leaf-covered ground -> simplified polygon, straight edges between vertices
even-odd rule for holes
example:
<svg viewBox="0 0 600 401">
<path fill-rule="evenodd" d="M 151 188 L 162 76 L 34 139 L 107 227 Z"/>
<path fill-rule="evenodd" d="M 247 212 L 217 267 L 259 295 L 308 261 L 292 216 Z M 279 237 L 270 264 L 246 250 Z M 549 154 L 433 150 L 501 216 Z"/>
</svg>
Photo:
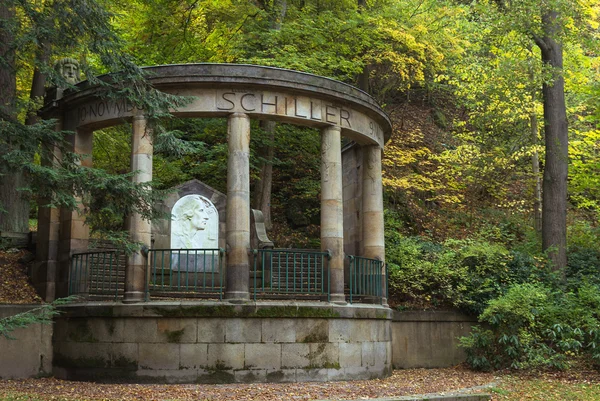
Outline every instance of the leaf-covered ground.
<svg viewBox="0 0 600 401">
<path fill-rule="evenodd" d="M 280 400 L 285 401 L 329 399 L 343 400 L 377 398 L 436 392 L 445 392 L 489 384 L 496 379 L 490 373 L 476 373 L 460 368 L 452 369 L 435 369 L 397 370 L 391 377 L 380 380 L 320 383 L 252 384 L 209 385 L 153 385 L 131 384 L 105 384 L 65 381 L 49 378 L 22 380 L 8 380 L 0 381 L 0 400 L 5 399 L 84 400 L 209 400 L 213 401 L 228 400 L 234 401 L 249 400 Z"/>
<path fill-rule="evenodd" d="M 398 370 L 389 378 L 380 380 L 320 383 L 200 385 L 151 385 L 129 384 L 105 384 L 65 381 L 50 378 L 0 381 L 0 401 L 75 400 L 193 400 L 201 401 L 276 400 L 351 400 L 392 397 L 407 395 L 439 393 L 443 394 L 493 383 L 493 387 L 486 389 L 473 389 L 466 392 L 486 391 L 492 394 L 492 401 L 534 400 L 539 401 L 577 401 L 600 400 L 600 372 L 593 370 L 575 370 L 567 372 L 536 374 L 523 373 L 517 374 L 501 374 L 479 373 L 460 368 L 422 369 Z"/>
<path fill-rule="evenodd" d="M 10 250 L 8 251 L 0 251 L 0 304 L 26 304 L 39 303 L 42 301 L 31 285 L 26 273 L 26 265 L 21 261 L 32 256 L 26 251 Z"/>
</svg>

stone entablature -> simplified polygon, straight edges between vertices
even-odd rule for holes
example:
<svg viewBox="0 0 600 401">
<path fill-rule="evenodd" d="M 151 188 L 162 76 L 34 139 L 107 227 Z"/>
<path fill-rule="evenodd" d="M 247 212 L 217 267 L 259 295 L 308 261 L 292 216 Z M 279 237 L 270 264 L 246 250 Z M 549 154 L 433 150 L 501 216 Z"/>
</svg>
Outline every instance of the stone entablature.
<svg viewBox="0 0 600 401">
<path fill-rule="evenodd" d="M 342 135 L 362 144 L 376 144 L 382 147 L 391 134 L 391 121 L 369 95 L 349 85 L 323 77 L 279 68 L 245 65 L 213 64 L 188 64 L 145 67 L 150 76 L 149 80 L 157 89 L 174 94 L 194 97 L 191 103 L 173 112 L 178 117 L 222 117 L 237 112 L 244 113 L 253 118 L 271 119 L 298 125 L 322 128 L 329 126 L 340 127 Z M 63 97 L 55 105 L 44 110 L 46 116 L 51 118 L 57 109 L 68 110 L 65 125 L 69 129 L 96 129 L 116 124 L 116 120 L 128 119 L 142 112 L 124 100 L 99 99 L 94 95 L 97 89 L 84 82 L 79 85 L 80 91 Z"/>
</svg>

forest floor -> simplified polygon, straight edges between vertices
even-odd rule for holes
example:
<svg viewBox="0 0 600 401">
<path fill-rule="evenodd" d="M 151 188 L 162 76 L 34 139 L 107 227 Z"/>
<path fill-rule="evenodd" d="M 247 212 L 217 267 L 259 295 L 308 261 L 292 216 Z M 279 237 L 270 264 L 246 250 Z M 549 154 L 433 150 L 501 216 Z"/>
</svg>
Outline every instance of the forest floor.
<svg viewBox="0 0 600 401">
<path fill-rule="evenodd" d="M 441 369 L 418 369 L 396 370 L 390 378 L 376 380 L 320 383 L 289 383 L 281 384 L 267 383 L 210 385 L 188 384 L 171 385 L 147 384 L 106 384 L 66 381 L 50 378 L 19 380 L 0 380 L 0 401 L 22 401 L 55 400 L 59 401 L 92 400 L 131 400 L 142 401 L 153 400 L 238 401 L 261 400 L 267 401 L 342 400 L 363 400 L 421 394 L 491 393 L 493 401 L 539 400 L 546 401 L 577 401 L 600 400 L 600 374 L 596 371 L 581 370 L 555 373 L 510 373 L 506 372 L 488 373 L 474 372 L 461 367 Z"/>
<path fill-rule="evenodd" d="M 0 304 L 36 304 L 41 303 L 41 299 L 37 294 L 30 281 L 27 275 L 27 263 L 33 259 L 33 255 L 29 252 L 24 250 L 11 249 L 4 251 L 0 251 Z"/>
</svg>

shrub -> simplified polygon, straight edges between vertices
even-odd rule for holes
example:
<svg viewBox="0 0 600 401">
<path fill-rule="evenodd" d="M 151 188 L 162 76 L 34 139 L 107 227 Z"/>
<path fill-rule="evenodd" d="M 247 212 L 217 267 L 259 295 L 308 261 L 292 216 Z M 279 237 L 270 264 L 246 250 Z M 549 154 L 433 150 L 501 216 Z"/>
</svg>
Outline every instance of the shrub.
<svg viewBox="0 0 600 401">
<path fill-rule="evenodd" d="M 480 321 L 488 326 L 490 330 L 475 329 L 469 336 L 461 338 L 461 345 L 467 353 L 467 363 L 474 369 L 485 370 L 509 367 L 518 369 L 523 368 L 546 368 L 565 369 L 569 367 L 570 357 L 580 356 L 591 360 L 596 363 L 600 362 L 600 330 L 600 287 L 585 282 L 576 292 L 563 293 L 559 288 L 552 288 L 544 284 L 535 284 L 517 284 L 511 287 L 506 294 L 490 301 L 488 306 L 480 316 Z"/>
</svg>

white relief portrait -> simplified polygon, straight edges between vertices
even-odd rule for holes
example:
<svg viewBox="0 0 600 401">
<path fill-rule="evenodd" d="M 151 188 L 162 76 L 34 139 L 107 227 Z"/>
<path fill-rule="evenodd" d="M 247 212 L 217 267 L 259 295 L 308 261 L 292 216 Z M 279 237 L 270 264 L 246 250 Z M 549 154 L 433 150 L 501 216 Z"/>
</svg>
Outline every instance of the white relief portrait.
<svg viewBox="0 0 600 401">
<path fill-rule="evenodd" d="M 173 207 L 171 223 L 171 249 L 177 249 L 182 251 L 173 251 L 171 259 L 171 269 L 182 271 L 214 271 L 218 269 L 217 262 L 219 252 L 207 252 L 203 250 L 218 248 L 218 241 L 219 219 L 217 209 L 210 200 L 200 195 L 187 195 L 178 200 Z"/>
</svg>

